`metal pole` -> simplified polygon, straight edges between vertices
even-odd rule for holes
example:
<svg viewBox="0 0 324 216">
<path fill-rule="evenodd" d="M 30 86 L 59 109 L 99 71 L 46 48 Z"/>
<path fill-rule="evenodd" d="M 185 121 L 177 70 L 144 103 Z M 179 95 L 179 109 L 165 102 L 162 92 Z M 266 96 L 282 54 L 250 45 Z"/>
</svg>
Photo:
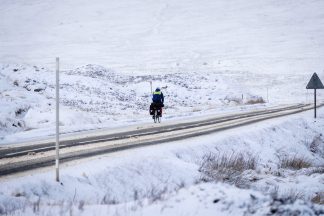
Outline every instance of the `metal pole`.
<svg viewBox="0 0 324 216">
<path fill-rule="evenodd" d="M 56 158 L 55 162 L 56 172 L 56 181 L 59 182 L 59 57 L 57 57 L 56 60 Z"/>
<path fill-rule="evenodd" d="M 152 94 L 153 94 L 152 85 L 152 81 L 150 81 L 151 93 Z"/>
<path fill-rule="evenodd" d="M 316 89 L 314 89 L 314 118 L 316 118 Z"/>
</svg>

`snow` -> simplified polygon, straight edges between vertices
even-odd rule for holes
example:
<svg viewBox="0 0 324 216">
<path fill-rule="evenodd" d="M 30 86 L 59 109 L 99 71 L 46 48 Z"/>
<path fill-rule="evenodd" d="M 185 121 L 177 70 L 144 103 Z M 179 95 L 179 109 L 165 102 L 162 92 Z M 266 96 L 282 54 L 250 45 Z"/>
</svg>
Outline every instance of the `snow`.
<svg viewBox="0 0 324 216">
<path fill-rule="evenodd" d="M 311 103 L 313 99 L 312 91 L 304 89 L 314 71 L 324 81 L 324 2 L 320 0 L 273 0 L 257 1 L 231 0 L 227 1 L 193 0 L 124 0 L 114 1 L 96 0 L 92 1 L 54 0 L 1 0 L 0 12 L 0 148 L 22 142 L 53 138 L 55 130 L 55 57 L 60 57 L 60 130 L 64 138 L 71 134 L 105 133 L 136 127 L 154 126 L 148 112 L 151 91 L 150 82 L 162 88 L 166 103 L 162 124 L 168 124 L 186 120 L 301 103 Z M 323 204 L 324 130 L 323 108 L 318 110 L 318 118 L 315 123 L 312 118 L 312 111 L 190 139 L 148 147 L 118 152 L 64 164 L 61 168 L 61 184 L 54 182 L 53 169 L 46 168 L 1 178 L 0 199 L 0 214 L 15 215 L 212 215 L 265 215 L 274 213 L 280 215 L 317 215 L 324 214 Z M 209 153 L 220 157 L 241 154 L 246 158 L 255 158 L 256 168 L 244 170 L 222 179 L 213 171 L 217 179 L 212 179 L 201 163 Z M 295 158 L 304 160 L 306 167 L 296 168 L 283 165 L 283 159 L 291 160 Z M 318 101 L 323 102 L 323 93 L 318 90 Z"/>
<path fill-rule="evenodd" d="M 290 0 L 283 2 L 279 0 L 254 1 L 234 0 L 227 1 L 191 0 L 180 0 L 176 1 L 166 0 L 134 0 L 108 1 L 102 0 L 88 1 L 84 0 L 76 2 L 72 0 L 39 1 L 3 0 L 0 9 L 1 30 L 0 39 L 1 43 L 0 50 L 1 61 L 10 62 L 24 62 L 32 64 L 41 64 L 45 66 L 54 66 L 54 57 L 60 56 L 62 60 L 62 66 L 66 68 L 72 68 L 91 63 L 111 67 L 115 70 L 124 73 L 150 74 L 171 73 L 182 71 L 229 70 L 250 71 L 254 73 L 287 73 L 323 72 L 324 64 L 322 60 L 324 55 L 323 30 L 324 1 L 318 0 L 307 1 L 299 0 Z"/>
<path fill-rule="evenodd" d="M 164 144 L 113 153 L 75 162 L 70 162 L 61 166 L 61 178 L 62 186 L 54 181 L 54 170 L 47 168 L 1 179 L 0 200 L 0 210 L 15 215 L 23 213 L 56 215 L 59 211 L 69 215 L 71 211 L 79 215 L 87 215 L 92 214 L 103 215 L 110 214 L 115 215 L 174 215 L 204 215 L 214 213 L 222 215 L 240 215 L 249 214 L 264 215 L 273 210 L 284 215 L 294 212 L 301 214 L 315 215 L 324 212 L 323 207 L 310 202 L 318 193 L 322 193 L 324 177 L 323 172 L 324 162 L 323 151 L 324 140 L 322 132 L 324 128 L 324 117 L 321 113 L 315 123 L 311 116 L 312 111 L 272 120 L 208 135 Z M 199 171 L 205 154 L 221 155 L 243 153 L 257 158 L 256 168 L 243 171 L 240 175 L 241 183 L 234 184 L 229 181 L 203 181 L 204 172 Z M 280 159 L 283 154 L 289 158 L 299 154 L 312 162 L 309 168 L 295 169 L 280 166 Z M 297 200 L 286 198 L 288 194 L 295 196 Z M 324 112 L 322 107 L 318 113 Z"/>
<path fill-rule="evenodd" d="M 251 99 L 269 102 L 264 106 L 291 103 L 310 102 L 312 98 L 311 91 L 306 91 L 305 87 L 313 72 L 317 72 L 323 80 L 324 34 L 324 5 L 322 0 L 302 1 L 291 0 L 283 2 L 278 0 L 254 1 L 233 0 L 229 1 L 186 0 L 170 1 L 135 0 L 109 1 L 100 0 L 90 1 L 41 1 L 3 0 L 0 9 L 0 98 L 0 143 L 5 144 L 53 135 L 54 130 L 55 78 L 55 57 L 60 56 L 61 80 L 61 132 L 66 133 L 150 122 L 147 112 L 150 101 L 150 87 L 149 82 L 153 80 L 153 88 L 160 86 L 166 96 L 165 120 L 233 110 L 238 105 L 236 110 L 256 108 L 253 106 L 241 107 Z M 318 100 L 323 100 L 320 91 Z"/>
<path fill-rule="evenodd" d="M 207 72 L 194 72 L 159 75 L 124 75 L 103 67 L 95 65 L 88 65 L 72 70 L 62 71 L 60 77 L 60 130 L 63 134 L 105 128 L 125 127 L 131 125 L 152 122 L 148 113 L 148 108 L 151 100 L 150 87 L 149 81 L 153 80 L 154 85 L 161 87 L 165 97 L 164 122 L 177 121 L 181 118 L 192 118 L 197 116 L 235 112 L 275 106 L 279 104 L 306 103 L 311 101 L 311 92 L 304 90 L 309 78 L 303 75 L 284 74 L 279 77 L 275 75 L 254 75 L 248 72 L 221 71 Z M 48 69 L 35 66 L 12 64 L 1 64 L 0 69 L 0 80 L 1 88 L 0 101 L 2 109 L 0 111 L 0 144 L 6 144 L 44 137 L 51 138 L 55 132 L 55 81 L 54 72 Z M 319 90 L 318 101 L 322 101 L 322 94 Z M 285 80 L 291 80 L 291 84 L 287 85 Z M 265 84 L 271 81 L 271 87 Z M 263 101 L 267 103 L 258 103 Z"/>
</svg>

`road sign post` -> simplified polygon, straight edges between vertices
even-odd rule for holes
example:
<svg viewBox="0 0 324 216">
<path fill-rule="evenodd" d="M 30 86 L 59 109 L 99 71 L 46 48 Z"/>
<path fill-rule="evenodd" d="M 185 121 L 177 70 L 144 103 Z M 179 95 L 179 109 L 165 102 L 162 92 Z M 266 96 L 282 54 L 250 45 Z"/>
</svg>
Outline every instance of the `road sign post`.
<svg viewBox="0 0 324 216">
<path fill-rule="evenodd" d="M 59 182 L 59 59 L 57 56 L 56 61 L 56 158 L 55 162 L 56 174 L 56 181 Z"/>
<path fill-rule="evenodd" d="M 316 89 L 314 89 L 314 118 L 318 117 L 317 116 L 316 109 Z"/>
<path fill-rule="evenodd" d="M 314 116 L 315 120 L 317 116 L 316 109 L 316 89 L 324 89 L 324 87 L 320 79 L 316 73 L 314 73 L 311 78 L 306 87 L 306 89 L 314 89 Z"/>
</svg>

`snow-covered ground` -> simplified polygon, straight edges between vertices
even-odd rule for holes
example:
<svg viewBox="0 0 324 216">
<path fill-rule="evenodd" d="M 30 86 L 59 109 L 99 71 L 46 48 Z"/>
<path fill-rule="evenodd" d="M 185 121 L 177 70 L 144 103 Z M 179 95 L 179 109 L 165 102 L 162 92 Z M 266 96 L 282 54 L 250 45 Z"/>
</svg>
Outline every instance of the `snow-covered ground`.
<svg viewBox="0 0 324 216">
<path fill-rule="evenodd" d="M 255 124 L 186 140 L 119 152 L 85 160 L 66 164 L 61 167 L 61 184 L 54 181 L 54 169 L 49 168 L 9 177 L 1 180 L 0 199 L 0 213 L 11 215 L 32 214 L 45 215 L 216 215 L 264 215 L 273 213 L 279 215 L 317 215 L 324 214 L 324 207 L 319 205 L 324 203 L 324 134 L 324 122 L 323 107 L 319 111 L 319 118 L 314 122 L 311 111 L 274 120 L 269 120 Z M 244 157 L 239 159 L 245 163 L 243 167 L 234 160 L 241 155 Z M 218 160 L 223 163 L 213 163 Z"/>
<path fill-rule="evenodd" d="M 324 81 L 324 1 L 320 0 L 216 0 L 109 0 L 41 0 L 2 0 L 0 6 L 0 144 L 8 144 L 26 140 L 52 137 L 55 130 L 55 57 L 60 56 L 61 73 L 60 100 L 61 114 L 60 129 L 63 134 L 103 128 L 122 127 L 151 122 L 148 112 L 151 91 L 149 82 L 153 81 L 153 87 L 162 87 L 166 101 L 163 122 L 206 115 L 244 111 L 285 104 L 312 102 L 312 92 L 304 88 L 314 71 Z M 324 204 L 324 137 L 324 108 L 318 111 L 319 119 L 314 123 L 311 111 L 305 113 L 196 138 L 105 155 L 63 165 L 61 175 L 62 185 L 54 182 L 54 172 L 48 168 L 1 179 L 0 198 L 0 214 L 19 215 L 216 215 L 264 215 L 268 214 L 287 215 L 324 215 L 324 207 L 317 204 Z M 323 93 L 318 90 L 318 100 L 323 102 Z"/>
</svg>

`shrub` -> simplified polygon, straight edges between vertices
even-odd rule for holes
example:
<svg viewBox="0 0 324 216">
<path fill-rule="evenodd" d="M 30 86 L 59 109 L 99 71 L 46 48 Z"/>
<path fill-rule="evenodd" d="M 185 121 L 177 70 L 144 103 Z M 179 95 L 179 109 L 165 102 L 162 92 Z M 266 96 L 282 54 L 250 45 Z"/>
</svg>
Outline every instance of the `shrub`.
<svg viewBox="0 0 324 216">
<path fill-rule="evenodd" d="M 312 202 L 317 204 L 324 205 L 324 192 L 318 192 L 320 193 L 316 193 L 316 194 L 311 200 Z"/>
<path fill-rule="evenodd" d="M 251 155 L 245 154 L 247 155 L 241 154 L 234 154 L 226 155 L 228 154 L 220 155 L 216 155 L 211 153 L 205 155 L 202 160 L 202 162 L 200 166 L 199 171 L 203 173 L 204 175 L 201 180 L 204 181 L 208 181 L 213 180 L 232 183 L 239 187 L 243 187 L 246 186 L 246 181 L 241 175 L 243 171 L 248 170 L 255 170 L 257 162 L 257 158 Z"/>
<path fill-rule="evenodd" d="M 250 99 L 244 103 L 248 104 L 256 104 L 265 103 L 264 99 L 262 97 L 258 97 L 260 98 Z"/>
<path fill-rule="evenodd" d="M 304 168 L 308 168 L 312 166 L 312 164 L 308 159 L 303 156 L 294 155 L 293 157 L 284 157 L 280 158 L 280 168 L 285 168 L 294 169 L 296 170 Z"/>
</svg>

